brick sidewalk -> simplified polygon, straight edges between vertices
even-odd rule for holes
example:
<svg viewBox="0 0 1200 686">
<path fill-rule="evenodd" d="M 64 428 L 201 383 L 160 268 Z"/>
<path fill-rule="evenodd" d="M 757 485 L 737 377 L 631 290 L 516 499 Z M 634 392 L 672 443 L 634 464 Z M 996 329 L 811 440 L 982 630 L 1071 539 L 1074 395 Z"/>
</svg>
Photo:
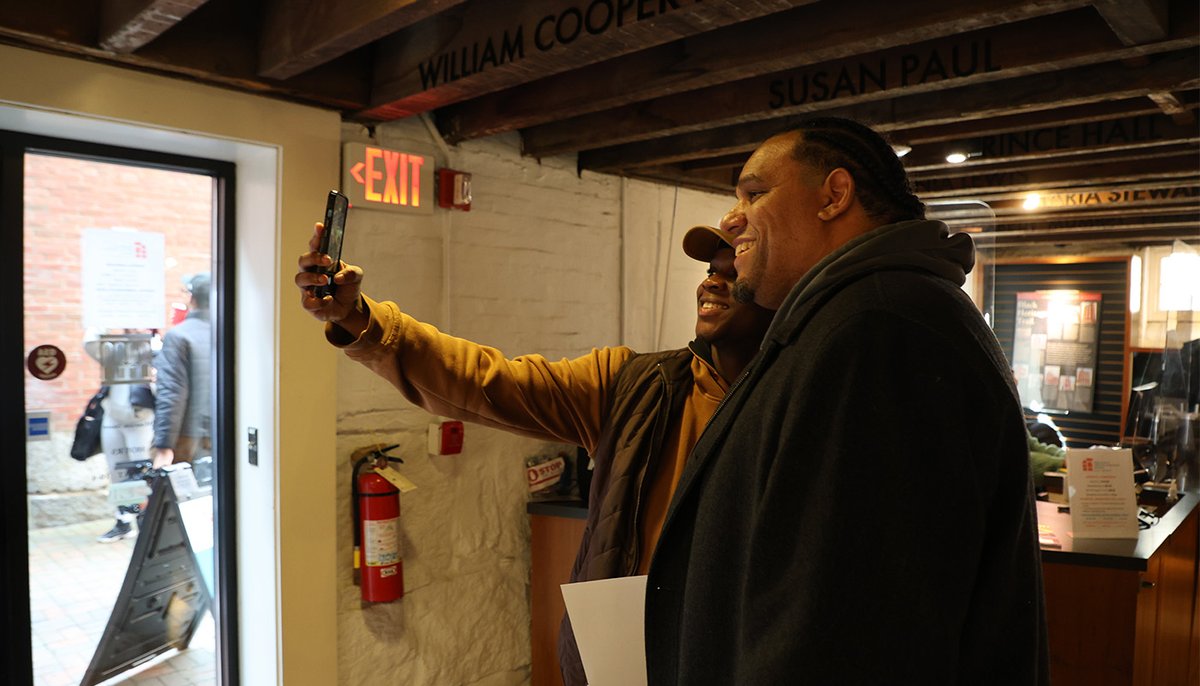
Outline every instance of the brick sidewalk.
<svg viewBox="0 0 1200 686">
<path fill-rule="evenodd" d="M 103 633 L 126 573 L 136 538 L 131 538 L 108 544 L 97 543 L 96 537 L 112 526 L 111 518 L 58 527 L 29 530 L 29 551 L 32 636 L 35 684 L 39 686 L 74 686 L 80 683 Z M 138 686 L 213 686 L 216 682 L 215 632 L 211 615 L 206 613 L 188 649 L 182 652 L 172 650 L 151 661 L 104 683 Z"/>
</svg>

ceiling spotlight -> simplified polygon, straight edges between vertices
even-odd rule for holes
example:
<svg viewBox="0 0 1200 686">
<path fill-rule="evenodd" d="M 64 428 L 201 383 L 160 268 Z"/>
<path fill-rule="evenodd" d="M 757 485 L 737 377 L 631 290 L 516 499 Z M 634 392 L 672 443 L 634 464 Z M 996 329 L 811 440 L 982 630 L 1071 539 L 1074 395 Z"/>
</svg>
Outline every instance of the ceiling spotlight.
<svg viewBox="0 0 1200 686">
<path fill-rule="evenodd" d="M 1022 205 L 1025 210 L 1031 211 L 1036 209 L 1041 206 L 1041 197 L 1040 193 L 1034 192 L 1030 192 L 1025 197 Z"/>
<path fill-rule="evenodd" d="M 959 164 L 965 162 L 968 158 L 968 154 L 961 152 L 952 152 L 946 156 L 946 162 L 953 164 Z"/>
<path fill-rule="evenodd" d="M 898 158 L 901 158 L 908 154 L 912 149 L 912 147 L 904 144 L 893 144 L 891 147 Z"/>
</svg>

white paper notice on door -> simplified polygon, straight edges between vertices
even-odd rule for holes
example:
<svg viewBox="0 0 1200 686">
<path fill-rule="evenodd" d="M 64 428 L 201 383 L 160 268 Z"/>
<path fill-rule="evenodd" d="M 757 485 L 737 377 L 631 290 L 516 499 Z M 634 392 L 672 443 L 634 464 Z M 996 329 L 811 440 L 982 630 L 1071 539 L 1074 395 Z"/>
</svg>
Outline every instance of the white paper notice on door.
<svg viewBox="0 0 1200 686">
<path fill-rule="evenodd" d="M 644 641 L 644 610 L 647 576 L 637 576 L 564 584 L 561 589 L 589 686 L 644 686 L 647 682 Z"/>
<path fill-rule="evenodd" d="M 81 271 L 83 327 L 100 329 L 161 329 L 165 327 L 165 234 L 121 228 L 104 229 L 83 228 L 81 240 L 82 265 Z"/>
<path fill-rule="evenodd" d="M 1073 537 L 1078 538 L 1138 538 L 1137 504 L 1134 491 L 1133 458 L 1130 450 L 1090 449 L 1069 449 L 1066 458 L 1068 491 Z"/>
</svg>

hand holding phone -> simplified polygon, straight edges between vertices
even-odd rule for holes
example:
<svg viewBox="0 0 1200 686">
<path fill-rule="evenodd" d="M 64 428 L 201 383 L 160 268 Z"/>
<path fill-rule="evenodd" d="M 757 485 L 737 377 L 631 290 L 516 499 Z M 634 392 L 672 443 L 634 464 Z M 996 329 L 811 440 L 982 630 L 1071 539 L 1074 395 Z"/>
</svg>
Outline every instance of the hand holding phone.
<svg viewBox="0 0 1200 686">
<path fill-rule="evenodd" d="M 329 256 L 333 262 L 327 267 L 317 269 L 317 271 L 328 276 L 329 284 L 315 287 L 314 292 L 315 297 L 322 298 L 327 295 L 333 295 L 337 288 L 332 281 L 333 275 L 337 273 L 341 265 L 341 257 L 349 200 L 345 195 L 336 190 L 331 190 L 328 194 L 324 218 L 324 229 L 321 235 L 320 252 Z"/>
</svg>

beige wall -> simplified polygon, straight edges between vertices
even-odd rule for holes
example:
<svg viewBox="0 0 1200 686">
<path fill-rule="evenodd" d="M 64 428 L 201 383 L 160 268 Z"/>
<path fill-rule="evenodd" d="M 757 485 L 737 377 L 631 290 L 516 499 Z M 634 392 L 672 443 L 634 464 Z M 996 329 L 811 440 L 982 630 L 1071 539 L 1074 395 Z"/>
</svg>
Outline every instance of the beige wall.
<svg viewBox="0 0 1200 686">
<path fill-rule="evenodd" d="M 112 143 L 137 126 L 127 145 L 238 161 L 239 329 L 257 339 L 238 341 L 239 359 L 239 381 L 239 435 L 248 423 L 260 428 L 260 467 L 247 467 L 243 453 L 245 440 L 239 437 L 238 491 L 257 494 L 254 498 L 239 497 L 243 660 L 243 684 L 285 680 L 291 686 L 336 684 L 335 588 L 333 459 L 335 409 L 315 390 L 335 386 L 335 356 L 322 341 L 317 325 L 298 308 L 291 273 L 322 206 L 325 191 L 337 183 L 339 119 L 336 113 L 102 65 L 0 46 L 0 126 Z M 264 368 L 246 359 L 257 352 L 273 361 Z M 280 629 L 276 651 L 271 649 L 276 613 Z M 265 555 L 266 564 L 245 565 L 254 554 Z"/>
</svg>

